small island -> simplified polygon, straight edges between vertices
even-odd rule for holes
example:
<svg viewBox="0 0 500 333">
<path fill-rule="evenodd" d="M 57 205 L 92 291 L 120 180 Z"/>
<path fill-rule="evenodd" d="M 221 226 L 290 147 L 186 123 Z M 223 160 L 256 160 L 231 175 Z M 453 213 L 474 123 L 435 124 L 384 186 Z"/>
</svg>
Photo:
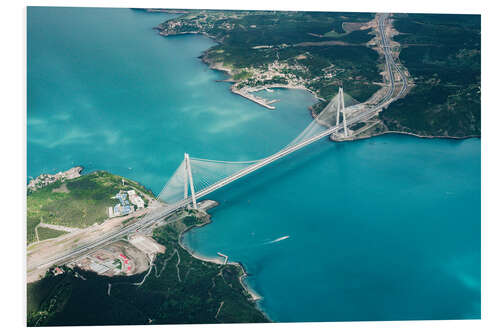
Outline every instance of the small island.
<svg viewBox="0 0 500 333">
<path fill-rule="evenodd" d="M 154 194 L 136 182 L 104 171 L 97 171 L 71 178 L 63 177 L 28 191 L 28 308 L 28 326 L 95 325 L 144 324 L 269 322 L 268 318 L 257 307 L 258 295 L 251 291 L 245 283 L 246 272 L 241 264 L 230 262 L 225 258 L 207 258 L 191 252 L 182 242 L 182 235 L 192 228 L 210 223 L 210 216 L 203 210 L 215 206 L 215 202 L 208 201 L 200 203 L 200 210 L 184 209 L 160 221 L 147 230 L 142 230 L 112 242 L 65 265 L 54 266 L 45 271 L 43 277 L 30 263 L 43 258 L 43 252 L 64 251 L 64 246 L 72 248 L 91 240 L 96 234 L 129 225 L 147 213 L 150 206 L 154 206 Z M 145 201 L 145 207 L 111 218 L 107 216 L 107 208 L 118 200 L 116 194 L 132 190 Z M 69 229 L 47 235 L 43 228 L 56 231 L 59 227 Z M 43 179 L 53 179 L 48 175 L 42 175 Z"/>
</svg>

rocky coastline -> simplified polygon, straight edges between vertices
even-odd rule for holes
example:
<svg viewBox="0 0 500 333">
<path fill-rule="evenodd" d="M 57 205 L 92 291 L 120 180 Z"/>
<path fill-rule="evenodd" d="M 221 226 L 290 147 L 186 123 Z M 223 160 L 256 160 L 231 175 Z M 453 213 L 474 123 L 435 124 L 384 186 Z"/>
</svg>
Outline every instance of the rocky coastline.
<svg viewBox="0 0 500 333">
<path fill-rule="evenodd" d="M 187 228 L 179 234 L 178 243 L 180 247 L 181 247 L 193 257 L 199 260 L 216 264 L 220 265 L 224 265 L 224 260 L 220 257 L 210 257 L 204 256 L 196 252 L 192 249 L 187 246 L 184 241 L 185 234 L 193 229 L 197 228 L 201 228 L 211 223 L 212 224 L 211 215 L 205 212 L 206 214 L 201 224 L 191 226 Z M 240 275 L 239 280 L 243 288 L 250 296 L 253 302 L 256 303 L 263 298 L 251 288 L 244 280 L 249 276 L 242 262 L 229 261 L 225 264 L 237 266 L 241 270 L 242 274 Z M 214 207 L 218 205 L 218 202 L 209 200 L 215 204 L 208 206 L 207 210 Z M 267 318 L 267 315 L 261 310 L 261 311 Z"/>
</svg>

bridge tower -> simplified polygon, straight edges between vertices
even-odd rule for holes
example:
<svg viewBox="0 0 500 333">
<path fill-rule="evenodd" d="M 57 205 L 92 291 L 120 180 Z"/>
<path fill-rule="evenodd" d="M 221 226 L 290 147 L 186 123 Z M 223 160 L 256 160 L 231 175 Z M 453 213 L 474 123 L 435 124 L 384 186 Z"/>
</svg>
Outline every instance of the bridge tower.
<svg viewBox="0 0 500 333">
<path fill-rule="evenodd" d="M 192 201 L 192 205 L 194 209 L 197 209 L 196 194 L 194 190 L 194 186 L 191 168 L 190 157 L 189 159 L 189 154 L 185 153 L 185 167 L 184 188 L 184 198 L 187 199 L 188 195 L 188 182 L 189 184 L 191 193 Z"/>
<path fill-rule="evenodd" d="M 343 88 L 341 87 L 339 87 L 339 91 L 337 95 L 337 107 L 336 122 L 336 126 L 340 125 L 339 124 L 340 116 L 341 103 L 341 99 L 343 94 Z"/>
<path fill-rule="evenodd" d="M 336 126 L 339 126 L 340 114 L 342 111 L 343 121 L 344 133 L 344 137 L 348 136 L 347 135 L 346 115 L 345 108 L 344 98 L 343 87 L 339 87 L 339 91 L 337 95 L 337 107 L 336 122 Z"/>
</svg>

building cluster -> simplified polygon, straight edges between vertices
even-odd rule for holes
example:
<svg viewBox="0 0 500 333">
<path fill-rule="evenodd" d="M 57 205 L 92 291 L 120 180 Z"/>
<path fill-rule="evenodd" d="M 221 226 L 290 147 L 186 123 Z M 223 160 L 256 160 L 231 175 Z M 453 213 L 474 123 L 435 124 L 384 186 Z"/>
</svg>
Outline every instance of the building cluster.
<svg viewBox="0 0 500 333">
<path fill-rule="evenodd" d="M 84 257 L 75 263 L 80 269 L 93 271 L 100 275 L 108 276 L 110 277 L 116 275 L 123 274 L 127 275 L 132 274 L 135 267 L 135 263 L 132 258 L 127 257 L 122 251 L 125 249 L 121 246 L 114 245 L 110 245 L 101 249 L 90 255 Z"/>
<path fill-rule="evenodd" d="M 129 237 L 128 242 L 123 240 L 106 245 L 96 251 L 78 259 L 67 266 L 71 268 L 77 267 L 84 270 L 96 272 L 97 274 L 110 277 L 120 275 L 125 275 L 127 276 L 137 274 L 146 271 L 150 266 L 149 262 L 153 262 L 157 253 L 165 253 L 166 247 L 158 243 L 151 237 L 136 233 Z"/>
<path fill-rule="evenodd" d="M 119 216 L 123 216 L 129 214 L 133 212 L 137 209 L 138 210 L 144 208 L 144 202 L 142 198 L 133 190 L 127 191 L 121 191 L 112 198 L 120 200 L 114 207 L 108 207 L 108 215 L 110 218 Z"/>
<path fill-rule="evenodd" d="M 34 179 L 31 179 L 27 186 L 28 190 L 35 191 L 40 188 L 44 187 L 55 182 L 68 180 L 80 177 L 83 167 L 77 166 L 63 172 L 59 172 L 53 175 L 49 174 L 43 174 Z"/>
<path fill-rule="evenodd" d="M 144 208 L 144 202 L 142 198 L 134 191 L 136 190 L 129 190 L 127 192 L 130 202 L 138 208 L 136 209 L 140 209 Z"/>
<path fill-rule="evenodd" d="M 52 272 L 54 275 L 55 276 L 59 275 L 64 273 L 64 270 L 63 269 L 59 267 L 55 267 L 52 271 Z"/>
</svg>

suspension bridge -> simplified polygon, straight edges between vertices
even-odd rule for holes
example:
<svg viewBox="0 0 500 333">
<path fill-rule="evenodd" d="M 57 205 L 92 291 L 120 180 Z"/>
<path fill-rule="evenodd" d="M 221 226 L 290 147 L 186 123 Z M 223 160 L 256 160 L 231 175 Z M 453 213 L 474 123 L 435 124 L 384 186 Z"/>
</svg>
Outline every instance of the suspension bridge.
<svg viewBox="0 0 500 333">
<path fill-rule="evenodd" d="M 388 88 L 377 104 L 371 105 L 360 103 L 351 97 L 340 87 L 338 93 L 301 133 L 287 145 L 275 153 L 262 159 L 251 161 L 225 161 L 211 160 L 192 157 L 186 153 L 182 162 L 157 196 L 158 208 L 152 211 L 135 223 L 103 237 L 87 245 L 74 249 L 68 253 L 53 257 L 44 264 L 37 267 L 47 267 L 51 265 L 67 262 L 91 250 L 115 240 L 141 228 L 147 228 L 176 211 L 187 206 L 198 209 L 197 201 L 211 193 L 311 144 L 331 135 L 337 138 L 348 138 L 350 134 L 349 126 L 367 121 L 392 102 L 402 96 L 407 88 L 407 79 L 403 72 L 396 64 L 391 53 L 391 49 L 385 34 L 385 24 L 388 14 L 380 14 L 378 24 L 380 39 L 380 47 L 383 51 L 385 56 L 385 64 L 388 75 Z"/>
<path fill-rule="evenodd" d="M 285 147 L 277 152 L 260 160 L 248 161 L 229 161 L 211 160 L 191 157 L 186 152 L 183 160 L 157 197 L 159 201 L 169 204 L 181 203 L 185 206 L 189 204 L 197 210 L 197 200 L 213 192 L 294 152 L 332 134 L 339 135 L 345 138 L 349 135 L 348 125 L 368 119 L 374 110 L 363 110 L 353 98 L 348 96 L 349 104 L 347 108 L 342 86 L 338 93 L 323 110 L 310 124 L 310 125 Z M 348 114 L 356 114 L 353 118 L 348 118 Z M 343 122 L 339 122 L 341 113 Z M 334 121 L 334 126 L 328 125 Z"/>
<path fill-rule="evenodd" d="M 193 208 L 197 209 L 197 200 L 257 170 L 323 138 L 332 135 L 345 138 L 349 136 L 349 126 L 368 120 L 393 101 L 401 97 L 407 89 L 407 78 L 395 62 L 391 52 L 391 48 L 385 33 L 385 25 L 389 14 L 385 13 L 379 16 L 378 27 L 380 38 L 380 46 L 384 53 L 386 69 L 388 74 L 389 88 L 379 102 L 373 106 L 360 103 L 348 95 L 346 100 L 342 86 L 340 87 L 338 93 L 311 123 L 298 136 L 282 149 L 275 153 L 262 159 L 253 161 L 222 161 L 203 159 L 191 157 L 186 152 L 183 161 L 158 195 L 157 200 L 171 204 L 184 206 L 191 204 Z M 396 89 L 396 80 L 395 73 L 398 74 L 400 90 Z M 342 122 L 339 121 L 342 114 Z"/>
</svg>

